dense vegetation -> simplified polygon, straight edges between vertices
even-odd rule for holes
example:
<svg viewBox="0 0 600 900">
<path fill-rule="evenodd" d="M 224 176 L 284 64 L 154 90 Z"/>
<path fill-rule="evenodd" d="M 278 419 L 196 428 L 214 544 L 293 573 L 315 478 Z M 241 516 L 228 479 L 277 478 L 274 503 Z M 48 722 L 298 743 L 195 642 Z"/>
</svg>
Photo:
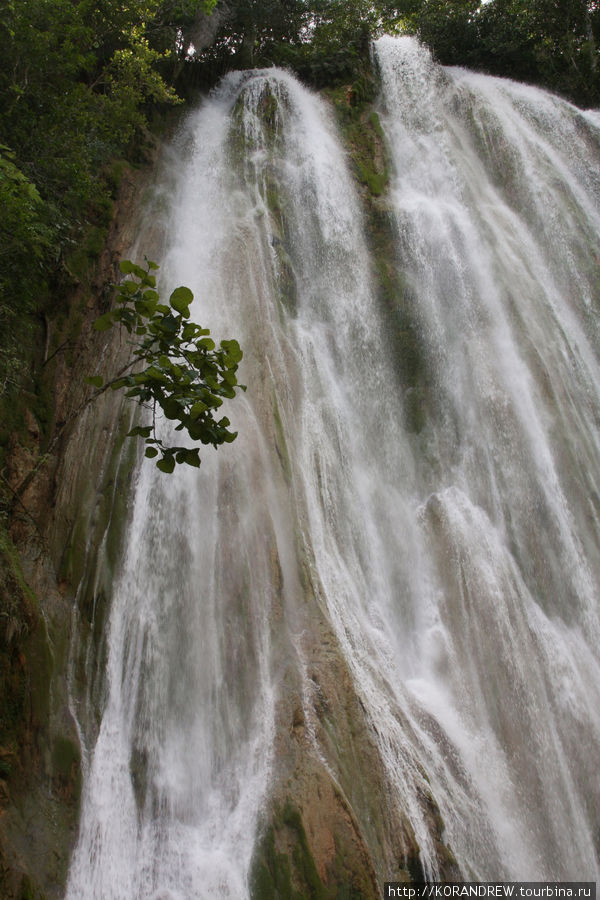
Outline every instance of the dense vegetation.
<svg viewBox="0 0 600 900">
<path fill-rule="evenodd" d="M 83 241 L 89 256 L 100 251 L 106 226 L 112 214 L 111 198 L 118 175 L 117 159 L 139 157 L 150 106 L 178 102 L 169 78 L 180 23 L 204 8 L 211 0 L 101 2 L 89 0 L 3 0 L 0 23 L 0 224 L 2 244 L 0 274 L 0 385 L 6 388 L 16 381 L 21 367 L 18 349 L 28 325 L 28 314 L 45 313 L 77 275 Z"/>
</svg>

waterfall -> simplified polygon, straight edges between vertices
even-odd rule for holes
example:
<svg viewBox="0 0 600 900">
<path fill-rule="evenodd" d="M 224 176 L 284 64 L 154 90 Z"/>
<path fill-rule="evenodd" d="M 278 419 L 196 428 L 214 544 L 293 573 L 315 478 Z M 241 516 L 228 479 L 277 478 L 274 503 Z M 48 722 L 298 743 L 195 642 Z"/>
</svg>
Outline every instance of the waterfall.
<svg viewBox="0 0 600 900">
<path fill-rule="evenodd" d="M 72 697 L 83 743 L 84 777 L 80 831 L 70 868 L 67 898 L 175 898 L 249 896 L 252 857 L 274 794 L 303 790 L 305 818 L 310 779 L 299 776 L 298 747 L 330 778 L 371 855 L 376 879 L 392 879 L 415 845 L 421 874 L 438 879 L 451 869 L 470 879 L 579 880 L 599 877 L 600 713 L 600 119 L 538 89 L 436 65 L 413 38 L 385 38 L 374 45 L 381 86 L 379 113 L 392 174 L 386 194 L 371 201 L 386 229 L 395 296 L 383 296 L 361 198 L 328 105 L 279 69 L 230 74 L 188 122 L 165 156 L 164 174 L 148 214 L 148 235 L 162 222 L 161 291 L 188 284 L 195 294 L 192 316 L 219 337 L 237 337 L 245 352 L 240 378 L 249 388 L 226 412 L 240 436 L 231 447 L 205 452 L 201 469 L 164 476 L 146 461 L 137 474 L 122 563 L 112 586 L 98 711 L 88 698 Z M 377 790 L 399 824 L 395 838 L 371 815 Z M 334 691 L 322 672 L 347 671 Z M 373 784 L 360 751 L 373 747 Z M 362 721 L 341 724 L 356 709 Z"/>
<path fill-rule="evenodd" d="M 414 511 L 426 561 L 413 602 L 422 610 L 408 689 L 452 742 L 455 765 L 439 753 L 426 727 L 422 742 L 433 750 L 426 764 L 451 843 L 464 871 L 480 877 L 594 877 L 598 870 L 598 775 L 593 759 L 600 735 L 598 645 L 599 555 L 598 526 L 599 444 L 598 239 L 600 220 L 597 120 L 538 90 L 457 70 L 440 70 L 413 40 L 383 38 L 376 47 L 383 81 L 384 123 L 396 171 L 391 193 L 399 244 L 398 255 L 409 283 L 425 371 L 422 380 L 427 422 L 415 445 Z"/>
</svg>

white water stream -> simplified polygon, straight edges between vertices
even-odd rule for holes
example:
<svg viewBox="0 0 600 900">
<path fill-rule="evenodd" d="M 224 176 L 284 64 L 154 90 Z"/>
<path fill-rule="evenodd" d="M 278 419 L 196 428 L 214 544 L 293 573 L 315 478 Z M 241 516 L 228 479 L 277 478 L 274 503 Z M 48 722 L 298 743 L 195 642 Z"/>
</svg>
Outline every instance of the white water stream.
<svg viewBox="0 0 600 900">
<path fill-rule="evenodd" d="M 381 119 L 394 169 L 387 200 L 395 241 L 392 260 L 404 283 L 403 313 L 418 348 L 418 380 L 407 386 L 397 363 L 406 346 L 381 308 L 356 188 L 328 107 L 278 70 L 231 75 L 193 117 L 168 156 L 164 181 L 150 218 L 166 207 L 168 240 L 160 263 L 164 290 L 186 283 L 196 294 L 193 316 L 219 337 L 237 337 L 246 353 L 240 376 L 249 390 L 226 411 L 241 434 L 232 446 L 204 453 L 202 469 L 163 476 L 147 461 L 140 469 L 123 561 L 110 601 L 102 721 L 92 728 L 83 701 L 73 701 L 84 741 L 84 792 L 79 840 L 72 860 L 67 898 L 170 898 L 245 897 L 257 825 L 277 763 L 277 710 L 282 656 L 304 671 L 302 570 L 333 628 L 385 767 L 391 797 L 413 824 L 425 875 L 439 877 L 439 864 L 420 797 L 429 788 L 440 807 L 447 841 L 466 879 L 596 879 L 599 871 L 600 799 L 600 121 L 541 91 L 456 70 L 442 70 L 412 38 L 382 38 L 375 47 L 382 80 Z M 420 425 L 407 428 L 407 410 L 417 391 Z"/>
</svg>

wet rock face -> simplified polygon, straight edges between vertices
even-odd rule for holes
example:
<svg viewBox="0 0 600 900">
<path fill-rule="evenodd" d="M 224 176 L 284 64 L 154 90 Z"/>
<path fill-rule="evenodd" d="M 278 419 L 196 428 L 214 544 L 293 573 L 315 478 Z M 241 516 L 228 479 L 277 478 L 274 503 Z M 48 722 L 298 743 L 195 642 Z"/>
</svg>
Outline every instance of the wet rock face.
<svg viewBox="0 0 600 900">
<path fill-rule="evenodd" d="M 412 828 L 403 811 L 392 802 L 384 765 L 364 706 L 354 686 L 350 672 L 331 627 L 327 624 L 314 598 L 308 593 L 304 607 L 303 656 L 309 662 L 304 683 L 300 681 L 297 668 L 291 664 L 280 681 L 284 686 L 280 696 L 274 767 L 276 771 L 269 803 L 257 841 L 251 875 L 251 897 L 256 898 L 344 897 L 379 898 L 384 880 L 409 881 L 424 879 L 419 848 Z M 444 825 L 433 796 L 423 793 L 422 807 L 437 849 L 440 871 L 446 879 L 460 878 L 460 872 L 443 838 Z"/>
<path fill-rule="evenodd" d="M 118 265 L 132 242 L 140 180 L 125 171 L 108 241 L 93 272 L 75 289 L 69 305 L 73 322 L 46 324 L 51 331 L 60 327 L 69 335 L 76 319 L 77 340 L 48 363 L 43 397 L 24 398 L 23 428 L 11 436 L 5 475 L 12 489 L 20 491 L 6 527 L 0 528 L 0 828 L 0 895 L 4 898 L 62 897 L 77 826 L 81 781 L 79 740 L 69 708 L 67 684 L 74 591 L 84 575 L 94 543 L 105 527 L 114 492 L 110 489 L 116 476 L 113 441 L 120 410 L 112 402 L 99 403 L 85 423 L 76 419 L 24 489 L 19 488 L 32 472 L 52 435 L 44 434 L 37 416 L 41 403 L 58 430 L 86 395 L 85 376 L 95 371 L 100 354 L 107 354 L 92 324 L 107 301 L 107 285 L 117 277 Z M 57 345 L 63 339 L 54 332 Z"/>
</svg>

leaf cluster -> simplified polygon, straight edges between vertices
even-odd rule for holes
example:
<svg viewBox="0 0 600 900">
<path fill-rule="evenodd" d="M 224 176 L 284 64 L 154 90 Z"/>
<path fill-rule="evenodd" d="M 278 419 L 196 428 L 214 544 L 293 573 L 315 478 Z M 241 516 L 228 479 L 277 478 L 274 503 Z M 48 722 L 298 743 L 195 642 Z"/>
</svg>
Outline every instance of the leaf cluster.
<svg viewBox="0 0 600 900">
<path fill-rule="evenodd" d="M 145 455 L 149 458 L 160 457 L 156 464 L 161 471 L 171 473 L 179 462 L 198 467 L 200 463 L 199 449 L 167 444 L 157 435 L 156 412 L 159 408 L 166 418 L 177 423 L 174 430 L 187 432 L 192 441 L 216 447 L 234 440 L 238 433 L 231 431 L 228 417 L 217 418 L 217 411 L 226 399 L 234 399 L 237 388 L 246 389 L 244 385 L 238 385 L 237 370 L 243 355 L 237 340 L 222 340 L 217 347 L 208 330 L 190 320 L 191 289 L 183 286 L 176 288 L 170 295 L 168 305 L 160 302 L 154 272 L 159 266 L 148 260 L 146 269 L 125 259 L 120 266 L 122 273 L 129 277 L 117 286 L 115 307 L 95 321 L 97 331 L 106 331 L 118 323 L 132 338 L 132 359 L 125 372 L 106 383 L 100 375 L 86 379 L 101 392 L 107 388 L 125 390 L 125 396 L 152 410 L 152 424 L 136 426 L 129 432 L 129 436 L 142 438 L 146 445 Z"/>
</svg>

